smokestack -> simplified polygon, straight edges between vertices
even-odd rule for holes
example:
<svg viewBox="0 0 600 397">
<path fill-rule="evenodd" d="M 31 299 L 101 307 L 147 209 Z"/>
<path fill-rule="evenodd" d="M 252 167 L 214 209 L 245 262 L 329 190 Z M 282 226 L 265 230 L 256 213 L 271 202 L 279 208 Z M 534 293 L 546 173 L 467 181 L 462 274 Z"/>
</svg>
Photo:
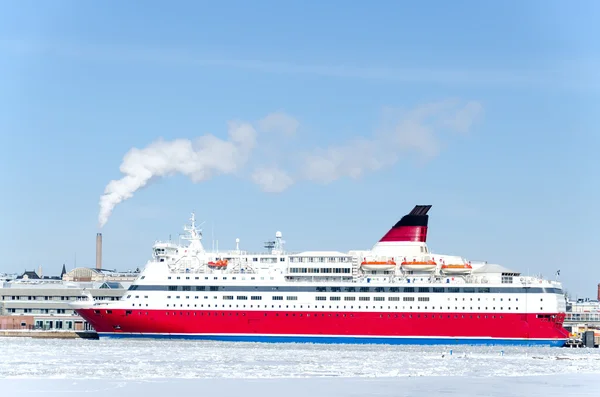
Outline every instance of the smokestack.
<svg viewBox="0 0 600 397">
<path fill-rule="evenodd" d="M 97 233 L 96 240 L 96 269 L 102 269 L 102 235 L 101 233 Z"/>
<path fill-rule="evenodd" d="M 599 302 L 600 300 L 600 282 L 598 285 L 597 298 Z"/>
</svg>

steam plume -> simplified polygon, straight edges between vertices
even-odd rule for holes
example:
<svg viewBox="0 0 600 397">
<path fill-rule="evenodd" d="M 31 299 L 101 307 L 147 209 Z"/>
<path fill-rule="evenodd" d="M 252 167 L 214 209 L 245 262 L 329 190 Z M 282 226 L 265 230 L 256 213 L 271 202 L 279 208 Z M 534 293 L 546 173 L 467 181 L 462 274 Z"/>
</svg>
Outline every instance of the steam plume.
<svg viewBox="0 0 600 397">
<path fill-rule="evenodd" d="M 103 227 L 117 204 L 132 197 L 134 193 L 154 179 L 175 174 L 185 175 L 193 182 L 199 182 L 221 174 L 239 174 L 244 167 L 253 169 L 246 176 L 264 191 L 274 193 L 281 192 L 300 181 L 327 184 L 342 178 L 359 178 L 368 173 L 392 166 L 402 159 L 405 154 L 416 154 L 427 160 L 438 155 L 443 147 L 438 133 L 447 130 L 465 135 L 469 130 L 484 108 L 477 102 L 462 103 L 456 99 L 425 104 L 408 111 L 392 111 L 376 134 L 369 137 L 357 137 L 323 148 L 315 148 L 302 152 L 295 150 L 282 150 L 286 153 L 297 153 L 277 159 L 282 151 L 277 143 L 269 149 L 269 144 L 281 141 L 272 137 L 274 132 L 287 139 L 293 139 L 300 124 L 295 118 L 282 112 L 271 113 L 255 123 L 257 129 L 269 136 L 267 144 L 258 145 L 258 132 L 251 123 L 230 122 L 228 130 L 229 136 L 226 141 L 211 135 L 206 135 L 195 140 L 181 139 L 170 141 L 159 140 L 142 149 L 133 148 L 125 156 L 120 167 L 123 177 L 108 184 L 100 201 L 99 225 Z M 251 154 L 258 146 L 261 151 L 253 157 L 258 161 L 249 165 Z"/>
<path fill-rule="evenodd" d="M 132 197 L 135 192 L 146 185 L 153 179 L 179 173 L 188 177 L 194 182 L 200 182 L 218 174 L 232 174 L 239 170 L 247 161 L 252 150 L 256 143 L 256 132 L 252 125 L 244 123 L 229 122 L 229 140 L 223 140 L 211 135 L 206 135 L 193 142 L 187 139 L 179 139 L 171 141 L 159 140 L 142 149 L 133 148 L 126 154 L 120 167 L 120 172 L 125 175 L 120 179 L 109 182 L 100 201 L 99 226 L 103 227 L 117 204 Z"/>
</svg>

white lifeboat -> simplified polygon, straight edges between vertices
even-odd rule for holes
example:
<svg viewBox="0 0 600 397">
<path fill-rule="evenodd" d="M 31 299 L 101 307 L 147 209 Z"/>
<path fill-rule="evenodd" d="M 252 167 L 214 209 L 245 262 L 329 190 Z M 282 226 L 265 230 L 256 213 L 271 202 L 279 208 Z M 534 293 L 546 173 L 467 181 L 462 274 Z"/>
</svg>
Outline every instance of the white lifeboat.
<svg viewBox="0 0 600 397">
<path fill-rule="evenodd" d="M 443 264 L 441 267 L 441 272 L 447 274 L 467 274 L 471 272 L 472 271 L 472 267 L 470 264 L 466 263 L 461 263 L 463 264 Z"/>
<path fill-rule="evenodd" d="M 405 258 L 401 264 L 402 268 L 406 270 L 412 271 L 423 272 L 429 272 L 435 270 L 437 267 L 437 263 L 430 259 L 422 259 L 418 260 L 417 258 L 413 258 L 412 261 Z"/>
<path fill-rule="evenodd" d="M 366 270 L 383 271 L 394 269 L 397 265 L 394 258 L 389 258 L 386 257 L 382 258 L 364 258 L 361 263 L 361 267 Z"/>
</svg>

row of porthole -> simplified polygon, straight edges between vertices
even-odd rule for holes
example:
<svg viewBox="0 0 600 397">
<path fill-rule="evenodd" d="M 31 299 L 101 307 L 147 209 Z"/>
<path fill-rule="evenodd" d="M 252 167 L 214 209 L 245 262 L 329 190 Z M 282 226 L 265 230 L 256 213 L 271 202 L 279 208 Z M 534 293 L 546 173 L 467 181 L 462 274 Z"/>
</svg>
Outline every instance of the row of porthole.
<svg viewBox="0 0 600 397">
<path fill-rule="evenodd" d="M 337 296 L 330 296 L 328 300 L 337 301 L 341 300 L 341 297 Z M 286 300 L 291 300 L 298 301 L 298 296 L 286 296 Z M 235 296 L 236 300 L 248 300 L 248 296 Z M 429 301 L 431 297 L 418 297 L 418 301 Z M 222 297 L 223 300 L 233 300 L 234 296 L 228 295 Z M 317 296 L 314 298 L 318 301 L 325 301 L 327 297 Z M 368 301 L 372 297 L 359 297 L 359 301 Z M 400 297 L 388 297 L 388 301 L 398 301 Z M 262 300 L 262 296 L 251 296 L 252 300 Z M 273 300 L 283 300 L 283 296 L 272 296 Z M 344 297 L 344 301 L 354 301 L 354 297 Z M 385 297 L 374 297 L 374 301 L 383 301 Z M 403 297 L 403 301 L 414 300 L 414 297 Z M 140 299 L 140 295 L 136 295 L 134 299 Z M 191 299 L 188 294 L 184 299 Z M 171 299 L 172 296 L 168 295 L 166 299 Z M 128 300 L 133 295 L 127 295 Z M 175 299 L 180 299 L 180 296 L 175 296 Z M 194 296 L 194 299 L 199 299 L 199 296 Z M 209 296 L 204 296 L 204 299 L 209 299 Z M 218 298 L 217 296 L 213 296 L 214 300 Z M 148 299 L 147 295 L 142 299 Z M 481 301 L 481 298 L 477 298 L 477 301 Z M 492 301 L 496 301 L 496 298 L 492 298 Z M 448 301 L 452 300 L 448 297 Z M 457 297 L 454 301 L 458 301 Z M 461 301 L 465 301 L 464 297 Z M 472 297 L 469 301 L 473 301 Z M 502 297 L 499 301 L 503 301 Z M 507 301 L 511 301 L 510 297 Z M 518 301 L 517 297 L 514 301 Z M 539 301 L 543 301 L 542 297 Z"/>
<path fill-rule="evenodd" d="M 421 314 L 403 314 L 399 315 L 394 313 L 393 318 L 417 318 L 421 318 Z M 455 314 L 453 315 L 445 315 L 447 319 L 466 319 L 464 318 L 475 319 L 475 315 L 470 315 L 466 318 L 465 315 L 459 315 Z M 219 312 L 199 312 L 201 316 L 205 316 L 219 317 Z M 444 315 L 431 314 L 429 318 L 427 314 L 423 314 L 423 318 L 439 319 L 443 319 Z M 354 317 L 354 314 L 342 314 L 336 313 L 335 317 Z M 311 317 L 311 313 L 306 313 L 306 316 L 303 313 L 299 313 L 298 317 L 306 317 Z M 482 318 L 487 319 L 489 315 L 476 315 L 477 320 Z M 189 317 L 191 315 L 196 316 L 198 312 L 185 312 Z M 178 312 L 165 312 L 165 315 L 171 315 L 176 316 Z M 246 313 L 242 312 L 243 313 L 236 312 L 235 315 L 237 316 L 241 315 L 245 317 Z M 312 313 L 313 318 L 319 318 L 319 314 Z M 496 319 L 496 315 L 490 315 L 490 319 Z M 379 318 L 386 318 L 383 314 L 379 314 Z M 226 312 L 221 312 L 222 317 L 226 316 Z M 279 317 L 279 313 L 274 313 L 274 317 Z M 387 318 L 392 318 L 392 314 L 387 314 Z M 330 312 L 326 317 L 333 317 L 333 316 Z M 290 317 L 289 313 L 285 313 L 285 317 Z M 296 317 L 296 313 L 292 313 L 291 317 Z M 321 313 L 320 317 L 325 317 L 325 313 Z M 233 313 L 229 312 L 228 315 L 233 317 Z M 268 314 L 264 312 L 264 317 L 268 317 Z M 498 318 L 502 319 L 503 315 L 499 315 Z M 184 314 L 183 312 L 179 312 L 180 316 Z M 138 315 L 142 315 L 142 312 L 138 312 Z M 147 311 L 144 315 L 148 315 Z"/>
<path fill-rule="evenodd" d="M 436 310 L 436 307 L 434 306 L 429 309 L 426 305 L 422 310 Z M 386 310 L 398 310 L 398 306 L 396 306 L 392 309 L 392 306 L 388 306 Z M 383 306 L 379 306 L 379 310 L 385 310 Z M 458 308 L 460 307 L 455 306 L 454 310 L 462 310 Z M 358 306 L 358 310 L 363 310 L 362 306 Z M 365 306 L 364 310 L 369 310 L 369 306 Z M 408 310 L 413 310 L 413 306 L 409 306 Z M 421 310 L 421 306 L 417 306 L 416 310 Z M 513 310 L 517 311 L 520 309 L 516 306 Z M 349 309 L 353 310 L 355 306 L 350 306 Z M 377 309 L 377 306 L 372 306 L 371 309 Z M 406 306 L 402 306 L 402 310 L 406 310 Z M 226 308 L 226 305 L 221 305 L 221 308 Z M 326 306 L 321 306 L 321 309 L 326 309 Z M 440 305 L 439 310 L 445 310 Z M 449 305 L 446 310 L 452 310 Z M 467 310 L 466 306 L 461 308 L 463 310 Z M 477 307 L 476 311 L 477 310 L 482 310 L 481 307 Z M 215 309 L 219 307 L 219 305 L 214 305 Z M 256 308 L 261 309 L 260 305 L 257 305 Z M 286 309 L 290 309 L 289 305 L 286 305 Z M 319 307 L 315 305 L 314 309 L 319 309 Z M 333 309 L 333 307 L 329 305 L 328 309 Z M 341 309 L 348 309 L 344 305 Z M 233 305 L 228 305 L 229 308 L 233 308 Z M 340 306 L 336 306 L 335 309 L 340 309 Z M 496 310 L 496 307 L 492 307 L 491 311 L 492 310 Z M 499 310 L 504 310 L 504 307 L 500 307 Z M 267 309 L 269 305 L 265 305 L 264 308 Z M 511 306 L 506 309 L 511 311 Z M 239 305 L 235 305 L 235 308 L 239 308 Z M 246 308 L 246 305 L 242 305 L 242 308 Z M 271 305 L 271 308 L 275 308 L 275 305 Z M 283 308 L 280 304 L 277 308 Z M 310 305 L 305 309 L 311 309 Z M 468 310 L 474 310 L 472 306 Z M 483 310 L 489 310 L 486 306 Z M 172 307 L 177 307 L 174 303 Z M 182 303 L 179 307 L 184 307 Z M 189 303 L 186 307 L 191 307 Z M 195 303 L 193 307 L 198 307 Z M 203 303 L 199 307 L 204 307 Z M 300 309 L 304 308 L 300 304 Z M 295 305 L 291 308 L 296 309 Z M 253 308 L 253 305 L 250 305 L 250 308 Z M 166 307 L 170 307 L 168 303 Z M 207 307 L 211 307 L 210 303 Z M 539 310 L 543 310 L 542 306 Z M 146 303 L 146 307 L 148 306 Z"/>
</svg>

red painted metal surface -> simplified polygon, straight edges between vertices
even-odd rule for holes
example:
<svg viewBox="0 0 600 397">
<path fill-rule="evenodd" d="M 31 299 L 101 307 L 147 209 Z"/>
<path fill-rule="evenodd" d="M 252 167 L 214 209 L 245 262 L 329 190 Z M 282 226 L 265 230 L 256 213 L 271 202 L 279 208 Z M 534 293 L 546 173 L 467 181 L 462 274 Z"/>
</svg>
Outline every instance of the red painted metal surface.
<svg viewBox="0 0 600 397">
<path fill-rule="evenodd" d="M 415 242 L 426 242 L 428 228 L 425 226 L 400 226 L 390 229 L 380 240 L 380 242 L 406 242 L 410 241 Z"/>
<path fill-rule="evenodd" d="M 452 337 L 533 338 L 566 338 L 566 332 L 562 327 L 564 314 L 547 315 L 503 313 L 499 314 L 483 313 L 422 313 L 357 312 L 263 311 L 216 310 L 136 310 L 114 309 L 110 310 L 102 309 L 78 309 L 77 312 L 89 322 L 99 332 L 167 333 L 204 334 L 313 335 L 357 336 L 422 337 Z"/>
</svg>

